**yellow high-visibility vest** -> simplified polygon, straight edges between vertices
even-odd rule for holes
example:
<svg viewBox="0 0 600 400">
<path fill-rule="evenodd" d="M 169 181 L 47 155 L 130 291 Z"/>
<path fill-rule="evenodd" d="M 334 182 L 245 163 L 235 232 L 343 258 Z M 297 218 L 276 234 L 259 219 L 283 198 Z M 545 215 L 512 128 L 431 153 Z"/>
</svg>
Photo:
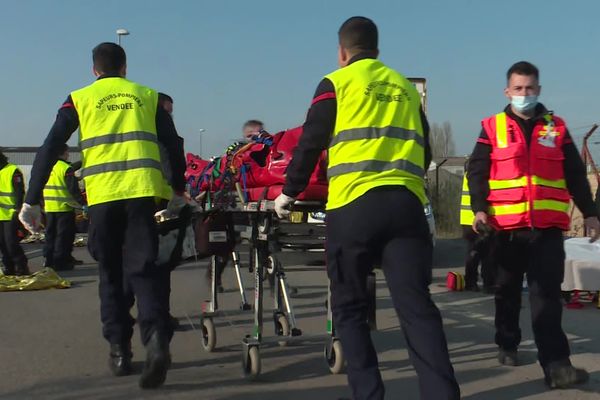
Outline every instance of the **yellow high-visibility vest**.
<svg viewBox="0 0 600 400">
<path fill-rule="evenodd" d="M 474 214 L 471 207 L 471 199 L 468 184 L 467 174 L 465 170 L 463 178 L 461 198 L 460 211 L 460 224 L 470 226 L 473 224 Z"/>
<path fill-rule="evenodd" d="M 335 127 L 328 151 L 328 169 L 329 191 L 327 209 L 331 210 L 347 205 L 375 187 L 390 185 L 399 185 L 407 187 L 425 204 L 426 200 L 424 184 L 424 137 L 420 111 L 421 104 L 419 95 L 413 84 L 397 72 L 375 59 L 361 59 L 326 76 L 332 83 L 335 89 L 337 108 Z"/>
<path fill-rule="evenodd" d="M 73 211 L 73 205 L 77 204 L 67 187 L 65 176 L 70 164 L 63 160 L 59 159 L 54 166 L 52 170 L 43 192 L 44 204 L 44 208 L 46 212 L 66 212 Z"/>
<path fill-rule="evenodd" d="M 16 165 L 9 163 L 0 170 L 0 221 L 11 221 L 16 211 L 16 193 L 14 192 L 13 179 L 14 173 L 19 170 Z"/>
<path fill-rule="evenodd" d="M 80 133 L 79 142 L 82 152 L 82 174 L 86 187 L 88 203 L 91 207 L 96 204 L 119 200 L 146 197 L 159 197 L 163 192 L 164 177 L 162 173 L 159 149 L 157 144 L 156 117 L 158 94 L 154 90 L 119 77 L 110 77 L 97 80 L 93 84 L 75 91 L 71 95 L 80 120 Z"/>
</svg>

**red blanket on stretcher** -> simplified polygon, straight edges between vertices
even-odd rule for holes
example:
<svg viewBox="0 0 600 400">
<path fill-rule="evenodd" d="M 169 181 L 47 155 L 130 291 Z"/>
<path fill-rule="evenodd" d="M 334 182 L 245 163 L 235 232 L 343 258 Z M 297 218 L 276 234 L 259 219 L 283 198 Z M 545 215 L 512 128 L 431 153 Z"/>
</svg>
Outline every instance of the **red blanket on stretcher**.
<svg viewBox="0 0 600 400">
<path fill-rule="evenodd" d="M 229 179 L 239 183 L 247 201 L 255 201 L 265 199 L 272 200 L 280 194 L 285 182 L 285 174 L 302 133 L 302 126 L 270 135 L 262 135 L 250 143 L 230 147 L 225 155 L 209 161 L 201 159 L 191 154 L 187 155 L 188 166 L 186 176 L 193 197 L 203 190 L 212 192 L 225 189 L 223 186 Z M 310 178 L 308 188 L 297 198 L 304 200 L 318 200 L 323 201 L 327 198 L 326 159 L 326 152 L 323 152 Z"/>
</svg>

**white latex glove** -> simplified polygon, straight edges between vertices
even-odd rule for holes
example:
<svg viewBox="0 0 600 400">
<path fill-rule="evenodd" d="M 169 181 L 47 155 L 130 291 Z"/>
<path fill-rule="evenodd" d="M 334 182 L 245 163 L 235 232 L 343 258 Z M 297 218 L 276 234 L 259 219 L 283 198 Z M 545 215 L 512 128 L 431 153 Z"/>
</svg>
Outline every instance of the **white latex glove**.
<svg viewBox="0 0 600 400">
<path fill-rule="evenodd" d="M 173 196 L 169 202 L 166 210 L 168 216 L 173 217 L 177 217 L 184 206 L 188 204 L 187 199 L 185 195 L 173 194 Z"/>
<path fill-rule="evenodd" d="M 283 219 L 288 217 L 290 213 L 289 207 L 295 200 L 295 198 L 288 196 L 282 193 L 275 199 L 275 211 L 279 218 Z"/>
<path fill-rule="evenodd" d="M 164 209 L 159 211 L 154 214 L 154 217 L 157 222 L 161 222 L 166 220 L 169 219 L 169 215 L 167 209 Z"/>
<path fill-rule="evenodd" d="M 41 229 L 41 209 L 39 205 L 31 205 L 24 202 L 18 216 L 20 221 L 29 232 L 34 233 L 38 233 Z"/>
</svg>

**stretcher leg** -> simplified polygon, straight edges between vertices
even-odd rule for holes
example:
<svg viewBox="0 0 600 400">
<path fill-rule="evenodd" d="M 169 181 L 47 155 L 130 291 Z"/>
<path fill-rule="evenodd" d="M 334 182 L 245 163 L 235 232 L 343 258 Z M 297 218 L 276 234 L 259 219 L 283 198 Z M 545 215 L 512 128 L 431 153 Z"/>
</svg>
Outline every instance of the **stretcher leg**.
<svg viewBox="0 0 600 400">
<path fill-rule="evenodd" d="M 245 289 L 242 278 L 240 268 L 241 270 L 240 264 L 239 255 L 235 250 L 232 254 L 232 260 L 234 267 L 236 275 L 239 291 L 240 291 L 241 301 L 240 309 L 245 310 L 250 310 L 251 308 L 250 304 L 248 304 L 245 293 Z"/>
<path fill-rule="evenodd" d="M 220 258 L 214 254 L 211 258 L 211 298 L 202 304 L 202 319 L 201 323 L 202 339 L 202 345 L 206 351 L 211 352 L 215 349 L 217 338 L 215 326 L 212 318 L 215 316 L 218 309 L 217 269 Z"/>
<path fill-rule="evenodd" d="M 242 347 L 243 347 L 242 362 L 243 372 L 246 377 L 250 379 L 255 379 L 260 373 L 260 344 L 262 339 L 263 319 L 263 295 L 262 297 L 264 265 L 260 257 L 260 253 L 259 249 L 253 246 L 252 250 L 255 282 L 254 303 L 254 324 L 252 334 L 246 336 L 243 340 Z"/>
</svg>

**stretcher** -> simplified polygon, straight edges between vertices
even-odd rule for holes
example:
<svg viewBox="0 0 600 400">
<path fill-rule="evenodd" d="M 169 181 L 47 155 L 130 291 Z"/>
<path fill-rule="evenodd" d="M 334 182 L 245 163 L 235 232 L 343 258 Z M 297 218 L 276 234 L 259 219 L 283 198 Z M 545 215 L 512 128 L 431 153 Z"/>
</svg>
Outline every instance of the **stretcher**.
<svg viewBox="0 0 600 400">
<path fill-rule="evenodd" d="M 273 211 L 273 199 L 280 194 L 285 180 L 285 172 L 301 133 L 301 127 L 273 135 L 263 133 L 248 144 L 235 144 L 229 147 L 223 156 L 207 161 L 188 156 L 187 190 L 201 203 L 203 212 L 219 214 L 229 221 L 209 230 L 203 236 L 207 251 L 211 256 L 211 298 L 202 305 L 202 323 L 203 347 L 209 351 L 215 350 L 217 335 L 213 318 L 218 316 L 217 274 L 230 257 L 233 262 L 242 300 L 241 309 L 247 311 L 250 307 L 244 297 L 244 290 L 241 278 L 239 255 L 234 251 L 235 237 L 232 220 L 235 214 L 248 222 L 250 255 L 249 269 L 254 275 L 254 297 L 253 302 L 254 320 L 252 332 L 243 339 L 243 369 L 246 376 L 253 378 L 260 374 L 260 345 L 265 339 L 263 335 L 263 320 L 264 308 L 263 283 L 266 276 L 271 277 L 273 300 L 272 312 L 275 337 L 281 345 L 286 345 L 286 339 L 302 336 L 301 330 L 297 327 L 284 270 L 274 251 L 279 246 L 277 220 Z M 317 196 L 322 205 L 327 192 L 325 176 L 321 171 L 321 179 L 311 178 L 313 184 L 319 181 L 316 189 L 311 188 L 304 196 Z M 213 242 L 220 239 L 227 244 L 216 249 Z"/>
<path fill-rule="evenodd" d="M 209 161 L 198 159 L 188 155 L 188 192 L 201 203 L 203 212 L 208 213 L 212 212 L 230 216 L 243 215 L 248 222 L 250 254 L 249 269 L 254 275 L 253 322 L 252 331 L 242 339 L 242 364 L 244 375 L 252 380 L 261 374 L 260 345 L 269 341 L 276 341 L 283 347 L 290 341 L 307 338 L 297 326 L 284 269 L 276 254 L 282 248 L 305 251 L 319 249 L 324 251 L 325 243 L 324 224 L 309 224 L 306 217 L 313 212 L 323 215 L 327 196 L 326 165 L 326 154 L 322 154 L 305 191 L 299 195 L 292 209 L 293 213 L 303 216 L 294 224 L 280 223 L 274 211 L 274 200 L 282 191 L 285 180 L 285 173 L 303 128 L 297 128 L 270 135 L 263 131 L 252 143 L 231 145 L 223 156 Z M 204 349 L 211 351 L 215 349 L 217 335 L 213 318 L 218 316 L 217 271 L 227 261 L 223 253 L 231 254 L 242 299 L 241 310 L 249 309 L 244 296 L 243 283 L 241 279 L 239 255 L 233 251 L 234 244 L 222 251 L 212 251 L 211 299 L 205 302 L 202 311 L 202 332 Z M 327 329 L 328 341 L 324 350 L 326 360 L 332 373 L 340 373 L 343 368 L 343 355 L 340 343 L 335 333 L 330 305 L 327 300 Z M 272 314 L 274 337 L 264 337 L 264 281 L 267 276 L 271 278 L 273 299 Z M 216 229 L 214 236 L 231 243 L 235 233 L 231 223 Z M 287 232 L 281 227 L 298 226 L 304 225 L 314 225 L 308 230 L 321 229 L 320 234 L 305 235 L 301 233 Z M 374 293 L 375 283 L 373 276 L 369 281 Z"/>
<path fill-rule="evenodd" d="M 572 238 L 565 240 L 564 244 L 566 257 L 565 262 L 564 276 L 561 288 L 564 297 L 567 303 L 565 307 L 574 309 L 583 308 L 585 302 L 593 302 L 600 309 L 600 245 L 598 242 L 590 243 L 588 236 L 583 238 Z"/>
</svg>

